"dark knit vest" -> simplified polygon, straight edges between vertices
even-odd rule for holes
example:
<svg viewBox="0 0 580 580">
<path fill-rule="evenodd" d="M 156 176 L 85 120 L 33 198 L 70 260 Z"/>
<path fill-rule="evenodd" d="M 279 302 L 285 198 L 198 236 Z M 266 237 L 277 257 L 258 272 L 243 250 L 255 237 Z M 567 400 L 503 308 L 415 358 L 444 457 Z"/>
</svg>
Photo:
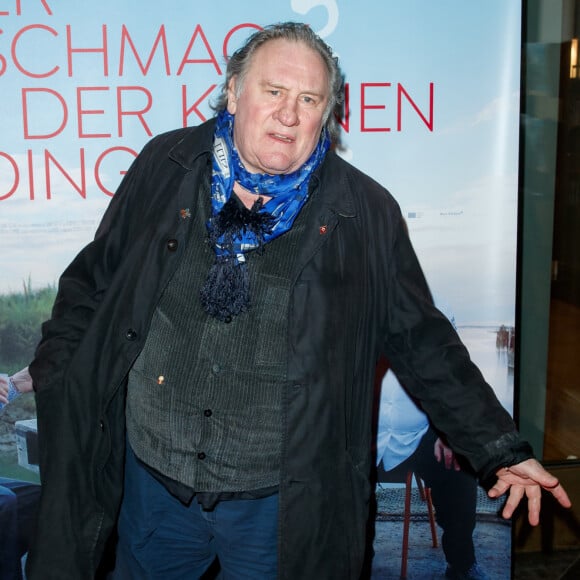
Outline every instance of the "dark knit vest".
<svg viewBox="0 0 580 580">
<path fill-rule="evenodd" d="M 291 230 L 267 245 L 262 256 L 254 252 L 247 255 L 251 285 L 251 308 L 228 323 L 221 322 L 206 314 L 200 305 L 199 292 L 214 258 L 213 250 L 206 242 L 207 234 L 205 225 L 209 211 L 209 193 L 199 196 L 198 208 L 191 218 L 192 231 L 187 249 L 154 314 L 145 346 L 130 372 L 127 402 L 127 427 L 130 446 L 143 462 L 165 476 L 187 486 L 196 492 L 234 492 L 256 490 L 278 485 L 281 441 L 281 389 L 286 379 L 287 317 L 291 275 L 309 205 L 306 204 Z"/>
</svg>

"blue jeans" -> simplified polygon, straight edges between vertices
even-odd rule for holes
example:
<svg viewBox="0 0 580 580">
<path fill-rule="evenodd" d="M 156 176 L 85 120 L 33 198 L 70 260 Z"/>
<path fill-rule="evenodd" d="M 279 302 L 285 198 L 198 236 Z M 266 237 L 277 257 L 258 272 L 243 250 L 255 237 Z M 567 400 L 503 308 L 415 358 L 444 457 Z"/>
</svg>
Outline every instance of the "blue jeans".
<svg viewBox="0 0 580 580">
<path fill-rule="evenodd" d="M 176 498 L 138 462 L 132 450 L 127 446 L 124 496 L 120 513 L 118 527 L 119 536 L 115 570 L 112 576 L 113 580 L 193 580 L 201 578 L 217 557 L 221 570 L 220 577 L 225 580 L 236 579 L 260 580 L 275 579 L 277 575 L 277 544 L 278 494 L 261 499 L 247 500 L 231 500 L 219 502 L 213 510 L 205 511 L 194 498 L 189 505 L 185 505 Z"/>
</svg>

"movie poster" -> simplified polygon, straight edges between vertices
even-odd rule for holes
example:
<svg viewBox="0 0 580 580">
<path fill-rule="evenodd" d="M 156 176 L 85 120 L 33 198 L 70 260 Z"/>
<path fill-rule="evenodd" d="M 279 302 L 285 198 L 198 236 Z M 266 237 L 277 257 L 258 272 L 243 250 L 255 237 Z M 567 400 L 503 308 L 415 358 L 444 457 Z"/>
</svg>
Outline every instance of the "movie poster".
<svg viewBox="0 0 580 580">
<path fill-rule="evenodd" d="M 515 299 L 521 2 L 493 0 L 431 2 L 427 0 L 360 0 L 269 0 L 205 2 L 177 0 L 106 0 L 85 4 L 70 0 L 0 0 L 0 382 L 28 365 L 40 335 L 40 323 L 49 316 L 60 273 L 91 238 L 126 169 L 150 137 L 169 129 L 199 124 L 212 115 L 210 104 L 224 78 L 227 58 L 249 34 L 267 24 L 287 20 L 305 21 L 336 50 L 346 78 L 342 156 L 388 188 L 399 202 L 422 265 L 440 309 L 449 316 L 504 407 L 513 412 L 513 356 Z M 33 510 L 39 482 L 37 458 L 34 396 L 30 392 L 17 397 L 0 412 L 0 502 L 20 494 Z M 404 482 L 378 482 L 373 578 L 400 577 Z M 478 562 L 491 579 L 509 578 L 510 530 L 496 515 L 498 507 L 477 491 L 474 535 Z M 426 509 L 413 482 L 407 578 L 424 578 L 444 573 L 447 562 L 441 546 L 441 528 L 436 529 L 438 547 L 434 549 Z"/>
</svg>

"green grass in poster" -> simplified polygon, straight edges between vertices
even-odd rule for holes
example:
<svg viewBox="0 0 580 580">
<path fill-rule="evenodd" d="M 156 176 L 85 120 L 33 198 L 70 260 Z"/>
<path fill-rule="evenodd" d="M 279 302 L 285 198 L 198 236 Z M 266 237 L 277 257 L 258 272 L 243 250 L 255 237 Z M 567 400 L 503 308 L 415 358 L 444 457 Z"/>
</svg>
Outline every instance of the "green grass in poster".
<svg viewBox="0 0 580 580">
<path fill-rule="evenodd" d="M 33 355 L 41 334 L 41 324 L 49 317 L 56 293 L 56 289 L 51 286 L 32 291 L 30 280 L 23 284 L 23 292 L 0 295 L 0 372 L 11 374 L 28 365 Z"/>
</svg>

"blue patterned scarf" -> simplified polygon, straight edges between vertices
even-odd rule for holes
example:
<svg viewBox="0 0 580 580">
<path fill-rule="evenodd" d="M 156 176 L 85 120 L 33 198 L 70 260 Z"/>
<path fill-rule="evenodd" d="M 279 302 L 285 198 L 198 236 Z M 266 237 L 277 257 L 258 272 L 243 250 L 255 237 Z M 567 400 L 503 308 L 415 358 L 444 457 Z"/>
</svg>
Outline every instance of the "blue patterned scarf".
<svg viewBox="0 0 580 580">
<path fill-rule="evenodd" d="M 211 191 L 211 206 L 212 214 L 207 224 L 209 240 L 215 251 L 215 259 L 200 294 L 203 307 L 211 315 L 223 321 L 230 321 L 232 316 L 247 310 L 250 304 L 249 279 L 245 253 L 255 250 L 263 251 L 264 245 L 278 237 L 290 229 L 308 197 L 309 181 L 313 171 L 321 164 L 331 144 L 325 129 L 316 148 L 305 164 L 296 171 L 288 174 L 275 175 L 250 173 L 245 169 L 233 144 L 233 132 L 234 116 L 225 110 L 218 115 L 214 137 Z M 253 207 L 249 210 L 232 194 L 235 181 L 250 192 L 272 197 L 265 205 L 259 197 Z"/>
</svg>

